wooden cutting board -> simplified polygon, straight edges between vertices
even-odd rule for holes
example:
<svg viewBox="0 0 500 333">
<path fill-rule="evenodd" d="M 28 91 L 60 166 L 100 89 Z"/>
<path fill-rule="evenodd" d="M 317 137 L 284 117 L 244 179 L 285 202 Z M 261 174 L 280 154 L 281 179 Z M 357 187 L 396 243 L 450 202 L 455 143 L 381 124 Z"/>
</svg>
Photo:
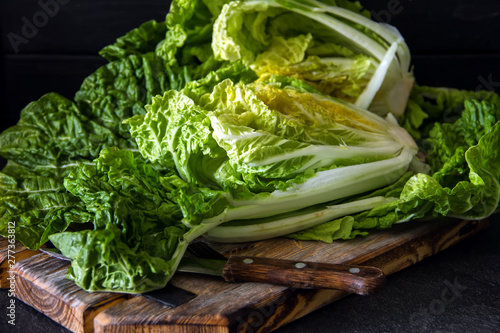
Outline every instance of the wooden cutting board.
<svg viewBox="0 0 500 333">
<path fill-rule="evenodd" d="M 9 288 L 8 276 L 15 276 L 16 297 L 72 331 L 77 332 L 157 332 L 165 330 L 172 332 L 269 332 L 336 300 L 348 294 L 338 290 L 308 290 L 254 283 L 226 283 L 222 278 L 183 273 L 176 274 L 171 281 L 173 285 L 197 294 L 194 299 L 175 308 L 171 308 L 144 297 L 115 293 L 88 293 L 64 278 L 69 263 L 27 249 L 17 242 L 15 248 L 15 265 L 10 268 L 8 243 L 6 238 L 0 240 L 0 278 L 2 288 Z M 416 263 L 488 227 L 488 221 L 441 220 L 398 225 L 388 230 L 373 232 L 368 237 L 328 244 L 311 241 L 297 241 L 281 238 L 247 244 L 244 249 L 235 250 L 236 244 L 211 244 L 225 255 L 235 254 L 318 262 L 373 265 L 380 268 L 389 275 Z"/>
</svg>

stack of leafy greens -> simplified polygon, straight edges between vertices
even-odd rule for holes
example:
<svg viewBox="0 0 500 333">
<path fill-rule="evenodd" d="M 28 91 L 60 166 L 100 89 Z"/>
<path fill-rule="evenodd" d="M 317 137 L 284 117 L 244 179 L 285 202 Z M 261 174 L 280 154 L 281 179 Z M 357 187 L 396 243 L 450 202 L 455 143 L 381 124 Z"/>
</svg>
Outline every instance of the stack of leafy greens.
<svg viewBox="0 0 500 333">
<path fill-rule="evenodd" d="M 190 241 L 203 234 L 217 241 L 236 242 L 284 236 L 296 239 L 330 242 L 368 234 L 368 230 L 388 228 L 395 223 L 446 216 L 480 220 L 497 211 L 500 194 L 500 110 L 500 98 L 492 92 L 472 92 L 413 85 L 408 48 L 395 28 L 373 22 L 360 4 L 342 0 L 254 0 L 250 1 L 174 0 L 165 22 L 148 21 L 99 53 L 110 62 L 85 79 L 73 101 L 51 92 L 23 109 L 19 123 L 0 134 L 0 155 L 9 161 L 0 174 L 0 234 L 8 235 L 8 221 L 15 221 L 16 238 L 32 250 L 50 241 L 72 262 L 67 276 L 86 290 L 138 293 L 160 288 L 171 278 Z"/>
</svg>

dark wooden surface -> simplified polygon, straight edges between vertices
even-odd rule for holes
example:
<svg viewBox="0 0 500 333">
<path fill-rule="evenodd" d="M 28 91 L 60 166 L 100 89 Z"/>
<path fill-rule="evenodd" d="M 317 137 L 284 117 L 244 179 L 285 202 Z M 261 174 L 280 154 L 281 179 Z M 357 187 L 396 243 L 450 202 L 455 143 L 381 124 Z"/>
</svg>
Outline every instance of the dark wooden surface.
<svg viewBox="0 0 500 333">
<path fill-rule="evenodd" d="M 69 263 L 44 254 L 38 254 L 17 263 L 12 269 L 15 279 L 16 297 L 53 320 L 74 332 L 155 332 L 159 330 L 181 332 L 243 332 L 251 331 L 268 332 L 289 323 L 347 295 L 347 291 L 328 289 L 309 289 L 291 288 L 265 283 L 228 283 L 217 277 L 192 274 L 176 274 L 169 284 L 194 293 L 195 297 L 189 301 L 172 308 L 140 296 L 132 297 L 117 293 L 87 293 L 65 278 L 65 273 Z M 366 238 L 359 238 L 346 242 L 336 242 L 331 244 L 309 241 L 298 242 L 281 238 L 257 242 L 241 251 L 240 255 L 254 257 L 256 266 L 263 261 L 271 262 L 270 258 L 317 263 L 318 272 L 328 264 L 366 265 L 379 267 L 386 275 L 394 274 L 463 241 L 488 227 L 488 221 L 435 220 L 424 223 L 409 223 L 396 226 L 389 230 L 374 232 Z M 235 244 L 213 244 L 218 250 L 226 255 L 235 248 Z M 449 300 L 450 290 L 445 295 Z"/>
<path fill-rule="evenodd" d="M 391 276 L 388 284 L 382 292 L 369 297 L 352 296 L 342 299 L 280 329 L 283 332 L 500 332 L 500 243 L 500 220 L 496 215 L 492 220 L 489 230 L 424 261 Z M 21 108 L 31 101 L 50 91 L 56 91 L 71 98 L 83 79 L 105 62 L 95 54 L 98 50 L 146 20 L 163 18 L 168 9 L 168 1 L 152 0 L 122 0 L 118 1 L 70 0 L 59 8 L 59 12 L 40 29 L 37 34 L 15 52 L 7 37 L 10 32 L 19 34 L 23 24 L 22 17 L 30 19 L 41 9 L 37 0 L 0 0 L 1 63 L 0 70 L 0 131 L 16 123 Z M 364 2 L 379 19 L 397 26 L 404 36 L 412 51 L 417 82 L 429 85 L 500 91 L 500 2 L 496 0 L 473 1 L 467 0 L 434 1 L 429 0 L 372 0 Z M 6 310 L 0 311 L 0 332 L 66 332 L 68 331 L 35 310 L 18 302 L 16 328 L 6 324 Z M 0 304 L 3 309 L 9 300 L 6 291 L 0 291 Z"/>
<path fill-rule="evenodd" d="M 277 330 L 278 333 L 343 332 L 383 332 L 387 333 L 416 332 L 497 332 L 500 324 L 500 311 L 498 307 L 500 300 L 500 248 L 497 243 L 500 232 L 500 221 L 496 218 L 491 221 L 488 229 L 448 249 L 388 277 L 388 285 L 378 293 L 368 296 L 350 295 L 320 309 Z M 69 333 L 69 331 L 32 308 L 17 301 L 16 313 L 17 319 L 15 328 L 7 325 L 4 317 L 0 315 L 0 332 L 30 332 Z M 154 312 L 162 307 L 153 303 L 144 304 L 144 299 L 135 298 L 125 304 L 134 309 L 139 305 L 147 312 Z M 0 304 L 6 304 L 9 300 L 6 290 L 0 290 Z M 140 314 L 130 314 L 126 321 L 138 321 Z M 265 315 L 269 309 L 262 309 L 254 315 Z M 118 313 L 108 312 L 109 316 L 120 315 L 120 309 L 116 309 Z"/>
<path fill-rule="evenodd" d="M 56 259 L 44 254 L 37 254 L 18 264 L 22 264 L 16 271 L 16 280 L 17 297 L 26 304 L 30 304 L 33 308 L 55 321 L 62 324 L 73 332 L 78 333 L 93 333 L 93 319 L 98 312 L 113 306 L 128 299 L 127 295 L 115 293 L 88 293 L 77 286 L 71 281 L 64 277 L 69 264 L 67 261 Z"/>
</svg>

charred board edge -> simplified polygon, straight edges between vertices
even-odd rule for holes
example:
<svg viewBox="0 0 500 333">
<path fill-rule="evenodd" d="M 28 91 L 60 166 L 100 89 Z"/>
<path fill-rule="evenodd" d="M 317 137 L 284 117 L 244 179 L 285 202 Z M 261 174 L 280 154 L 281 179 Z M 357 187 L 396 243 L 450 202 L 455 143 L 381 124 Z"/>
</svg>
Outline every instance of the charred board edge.
<svg viewBox="0 0 500 333">
<path fill-rule="evenodd" d="M 84 297 L 92 294 L 84 291 L 78 287 L 71 281 L 65 279 L 66 271 L 70 263 L 49 256 L 45 254 L 39 254 L 30 258 L 17 263 L 13 269 L 17 291 L 15 297 L 73 332 L 89 333 L 94 331 L 93 326 L 95 315 L 128 299 L 128 295 L 107 293 L 99 294 L 94 294 L 90 297 Z M 43 267 L 44 276 L 40 277 L 35 274 L 39 271 L 39 267 Z M 65 283 L 58 284 L 61 280 Z"/>
<path fill-rule="evenodd" d="M 12 268 L 13 268 L 15 264 L 23 260 L 40 253 L 39 251 L 31 250 L 25 247 L 21 242 L 17 241 L 13 238 L 9 237 L 4 237 L 0 236 L 0 289 L 8 289 L 10 285 L 9 277 L 13 276 Z"/>
<path fill-rule="evenodd" d="M 387 276 L 419 262 L 448 248 L 486 229 L 489 225 L 489 221 L 485 219 L 486 220 L 474 221 L 463 220 L 455 224 L 453 222 L 439 228 L 433 232 L 416 238 L 412 241 L 392 250 L 366 260 L 361 257 L 357 259 L 354 263 L 358 264 L 358 260 L 360 260 L 359 264 L 369 265 L 381 268 Z"/>
<path fill-rule="evenodd" d="M 487 228 L 489 224 L 488 220 L 472 221 L 461 220 L 457 223 L 453 221 L 438 228 L 434 232 L 425 234 L 389 251 L 381 253 L 371 258 L 360 257 L 348 264 L 367 265 L 380 268 L 387 275 L 395 273 L 442 251 Z M 288 296 L 282 295 L 286 299 L 277 306 L 271 302 L 266 302 L 252 309 L 246 320 L 239 319 L 240 323 L 233 323 L 230 332 L 270 332 L 303 316 L 347 295 L 349 293 L 332 290 L 297 290 Z M 259 325 L 255 325 L 255 319 L 251 315 L 260 314 L 258 319 L 264 318 Z M 267 312 L 269 316 L 265 317 L 261 316 Z M 271 308 L 276 309 L 271 313 L 269 313 Z M 294 313 L 294 315 L 281 315 Z M 187 330 L 184 332 L 193 332 Z"/>
<path fill-rule="evenodd" d="M 349 294 L 338 290 L 310 290 L 287 288 L 251 306 L 240 308 L 230 313 L 225 313 L 209 320 L 190 318 L 188 313 L 183 319 L 166 317 L 155 321 L 147 321 L 129 322 L 123 325 L 104 320 L 108 311 L 113 309 L 116 304 L 130 301 L 126 295 L 115 294 L 100 301 L 85 305 L 77 310 L 73 304 L 66 304 L 58 294 L 54 294 L 37 285 L 32 279 L 24 275 L 21 269 L 37 258 L 30 257 L 38 252 L 25 249 L 20 245 L 18 254 L 25 252 L 26 256 L 32 258 L 16 262 L 14 270 L 18 291 L 24 290 L 29 295 L 37 297 L 23 297 L 22 291 L 17 298 L 74 332 L 91 332 L 110 333 L 128 331 L 155 332 L 164 329 L 174 332 L 269 332 L 293 321 L 315 310 Z M 377 267 L 383 270 L 386 275 L 392 274 L 416 263 L 445 249 L 487 228 L 488 221 L 455 221 L 438 225 L 430 232 L 412 239 L 406 243 L 379 253 L 371 253 L 354 259 L 350 264 L 363 264 Z M 47 314 L 44 309 L 48 303 L 57 304 L 64 309 L 63 313 L 71 313 L 71 315 L 61 315 Z M 50 258 L 61 265 L 65 265 L 56 259 Z"/>
</svg>

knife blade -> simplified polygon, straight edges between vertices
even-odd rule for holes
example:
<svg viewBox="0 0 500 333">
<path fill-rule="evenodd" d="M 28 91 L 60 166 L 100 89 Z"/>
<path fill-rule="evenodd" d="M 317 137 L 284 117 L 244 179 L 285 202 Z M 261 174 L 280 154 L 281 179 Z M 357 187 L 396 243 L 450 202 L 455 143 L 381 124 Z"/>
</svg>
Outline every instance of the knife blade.
<svg viewBox="0 0 500 333">
<path fill-rule="evenodd" d="M 338 289 L 361 295 L 369 295 L 379 290 L 385 285 L 386 281 L 384 273 L 376 267 L 335 264 L 256 257 L 233 255 L 226 260 L 212 259 L 205 259 L 190 257 L 183 257 L 177 270 L 183 272 L 221 276 L 228 282 L 253 282 L 266 283 L 304 289 Z"/>
<path fill-rule="evenodd" d="M 183 257 L 176 271 L 217 276 L 222 276 L 226 282 L 253 282 L 266 283 L 304 289 L 338 289 L 361 295 L 369 295 L 381 289 L 387 283 L 384 273 L 378 268 L 370 266 L 361 266 L 323 263 L 245 256 L 232 255 L 227 259 L 204 259 L 192 257 Z M 41 250 L 45 253 L 63 260 L 70 260 L 55 250 L 47 249 Z M 168 305 L 173 306 L 179 301 L 168 299 Z"/>
<path fill-rule="evenodd" d="M 255 246 L 258 242 L 245 242 L 233 244 L 224 244 L 224 254 L 218 250 L 214 248 L 214 243 L 209 241 L 204 235 L 193 240 L 188 246 L 188 252 L 196 257 L 206 259 L 220 259 L 225 260 L 228 256 L 232 255 L 236 255 L 243 251 L 249 250 Z"/>
<path fill-rule="evenodd" d="M 158 302 L 164 305 L 174 308 L 178 306 L 188 302 L 196 297 L 197 295 L 187 290 L 174 286 L 169 283 L 163 288 L 140 294 L 147 298 Z M 55 248 L 39 248 L 40 252 L 44 253 L 52 257 L 69 262 L 71 260 L 62 254 Z"/>
</svg>

